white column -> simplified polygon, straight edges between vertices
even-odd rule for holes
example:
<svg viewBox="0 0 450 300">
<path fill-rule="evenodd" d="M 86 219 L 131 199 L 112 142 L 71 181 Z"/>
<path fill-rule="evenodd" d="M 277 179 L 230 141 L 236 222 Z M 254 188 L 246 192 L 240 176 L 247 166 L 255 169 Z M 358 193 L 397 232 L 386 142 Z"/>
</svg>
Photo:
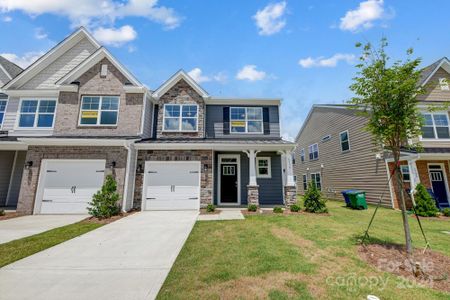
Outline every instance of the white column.
<svg viewBox="0 0 450 300">
<path fill-rule="evenodd" d="M 251 186 L 255 186 L 257 185 L 256 176 L 256 154 L 260 151 L 252 150 L 247 150 L 249 151 L 244 151 L 247 155 L 249 159 L 249 184 L 247 185 Z"/>
<path fill-rule="evenodd" d="M 286 164 L 285 162 L 286 168 L 286 173 L 287 177 L 286 186 L 295 186 L 296 184 L 294 180 L 293 164 L 292 157 L 292 150 L 291 152 L 290 150 L 285 152 L 285 156 Z"/>
<path fill-rule="evenodd" d="M 417 184 L 421 183 L 420 182 L 420 180 L 416 164 L 416 160 L 414 159 L 410 159 L 412 160 L 407 160 L 410 174 L 410 191 L 411 199 L 413 203 L 414 206 L 415 204 L 414 195 Z"/>
</svg>

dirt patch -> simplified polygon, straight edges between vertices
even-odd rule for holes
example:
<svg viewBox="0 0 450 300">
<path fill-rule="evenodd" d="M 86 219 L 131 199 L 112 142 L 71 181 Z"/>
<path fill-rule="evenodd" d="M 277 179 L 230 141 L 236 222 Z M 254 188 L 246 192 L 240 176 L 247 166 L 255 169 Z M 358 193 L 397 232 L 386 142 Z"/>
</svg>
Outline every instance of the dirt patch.
<svg viewBox="0 0 450 300">
<path fill-rule="evenodd" d="M 446 221 L 450 221 L 450 217 L 444 216 L 445 215 L 440 215 L 436 217 L 425 217 L 419 216 L 420 220 L 429 220 Z M 415 219 L 417 218 L 416 215 L 411 215 L 411 217 Z"/>
<path fill-rule="evenodd" d="M 101 219 L 94 217 L 90 217 L 83 220 L 82 222 L 87 223 L 106 224 L 108 224 L 118 220 L 122 218 L 126 217 L 135 213 L 139 211 L 136 210 L 135 210 L 124 213 L 122 213 L 116 216 L 106 219 Z"/>
<path fill-rule="evenodd" d="M 428 250 L 424 253 L 422 249 L 415 249 L 411 260 L 409 260 L 404 247 L 399 245 L 390 245 L 370 244 L 372 245 L 359 246 L 358 251 L 360 257 L 381 271 L 389 272 L 407 279 L 412 283 L 418 285 L 432 288 L 443 291 L 450 292 L 450 257 L 444 255 L 434 251 Z"/>
<path fill-rule="evenodd" d="M 11 219 L 14 218 L 19 217 L 24 215 L 16 212 L 4 212 L 4 214 L 0 216 L 0 221 L 3 220 Z"/>
<path fill-rule="evenodd" d="M 213 215 L 220 214 L 220 210 L 216 209 L 214 210 L 216 211 L 211 212 L 207 212 L 207 210 L 203 208 L 201 209 L 200 210 L 200 215 Z"/>
</svg>

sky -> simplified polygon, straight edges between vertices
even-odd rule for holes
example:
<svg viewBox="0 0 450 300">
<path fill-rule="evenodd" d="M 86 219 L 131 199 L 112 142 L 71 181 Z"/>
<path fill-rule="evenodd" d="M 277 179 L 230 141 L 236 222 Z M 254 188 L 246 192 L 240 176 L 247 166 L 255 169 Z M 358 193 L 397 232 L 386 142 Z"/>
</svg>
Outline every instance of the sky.
<svg viewBox="0 0 450 300">
<path fill-rule="evenodd" d="M 222 1 L 200 0 L 57 0 L 0 0 L 0 29 L 2 40 L 0 44 L 0 54 L 24 68 L 80 26 L 85 26 L 123 64 L 143 83 L 154 90 L 179 69 L 185 69 L 211 96 L 237 97 L 282 98 L 281 120 L 283 138 L 294 139 L 312 105 L 322 103 L 342 103 L 353 97 L 349 87 L 356 72 L 355 64 L 361 51 L 354 46 L 357 42 L 377 44 L 383 36 L 389 40 L 388 54 L 394 59 L 403 59 L 408 48 L 414 48 L 415 56 L 422 58 L 422 66 L 426 66 L 444 56 L 450 56 L 450 20 L 447 13 L 450 9 L 450 0 L 421 1 L 417 0 L 304 0 L 269 1 L 233 0 Z"/>
</svg>

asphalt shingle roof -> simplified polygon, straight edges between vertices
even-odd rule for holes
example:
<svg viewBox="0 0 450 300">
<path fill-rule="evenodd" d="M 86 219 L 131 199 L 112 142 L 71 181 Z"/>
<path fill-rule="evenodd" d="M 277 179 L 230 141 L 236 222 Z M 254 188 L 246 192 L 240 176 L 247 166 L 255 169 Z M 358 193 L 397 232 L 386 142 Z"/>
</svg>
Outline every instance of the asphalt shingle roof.
<svg viewBox="0 0 450 300">
<path fill-rule="evenodd" d="M 1 56 L 0 57 L 0 63 L 2 66 L 8 73 L 13 79 L 23 71 L 23 69 L 12 62 Z"/>
</svg>

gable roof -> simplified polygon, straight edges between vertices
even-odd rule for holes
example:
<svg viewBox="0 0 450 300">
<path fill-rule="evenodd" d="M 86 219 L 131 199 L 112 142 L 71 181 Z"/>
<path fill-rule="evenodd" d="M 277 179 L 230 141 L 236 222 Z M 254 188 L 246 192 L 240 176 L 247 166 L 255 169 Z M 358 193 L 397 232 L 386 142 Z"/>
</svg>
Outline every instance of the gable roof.
<svg viewBox="0 0 450 300">
<path fill-rule="evenodd" d="M 23 69 L 14 63 L 8 60 L 2 56 L 0 56 L 0 67 L 3 72 L 11 79 L 15 78 L 18 75 L 23 71 Z"/>
<path fill-rule="evenodd" d="M 91 35 L 84 27 L 80 27 L 80 28 L 67 37 L 34 62 L 16 77 L 7 83 L 3 88 L 6 89 L 23 85 L 26 82 L 32 78 L 58 58 L 64 53 L 78 42 L 85 38 L 87 38 L 96 48 L 100 48 L 100 45 Z"/>
<path fill-rule="evenodd" d="M 138 86 L 142 86 L 138 79 L 134 76 L 116 59 L 112 55 L 106 48 L 101 47 L 81 63 L 62 78 L 55 83 L 59 85 L 62 84 L 69 84 L 78 78 L 92 67 L 99 62 L 104 58 L 107 58 L 133 85 Z"/>
<path fill-rule="evenodd" d="M 450 62 L 448 58 L 447 57 L 443 57 L 432 64 L 422 69 L 421 72 L 419 83 L 422 87 L 423 86 L 431 79 L 438 69 L 442 67 L 445 70 L 450 73 Z"/>
<path fill-rule="evenodd" d="M 167 92 L 171 88 L 182 79 L 183 79 L 200 95 L 205 98 L 209 98 L 209 94 L 194 80 L 183 70 L 180 70 L 172 76 L 155 91 L 152 95 L 155 98 L 159 98 Z"/>
</svg>

